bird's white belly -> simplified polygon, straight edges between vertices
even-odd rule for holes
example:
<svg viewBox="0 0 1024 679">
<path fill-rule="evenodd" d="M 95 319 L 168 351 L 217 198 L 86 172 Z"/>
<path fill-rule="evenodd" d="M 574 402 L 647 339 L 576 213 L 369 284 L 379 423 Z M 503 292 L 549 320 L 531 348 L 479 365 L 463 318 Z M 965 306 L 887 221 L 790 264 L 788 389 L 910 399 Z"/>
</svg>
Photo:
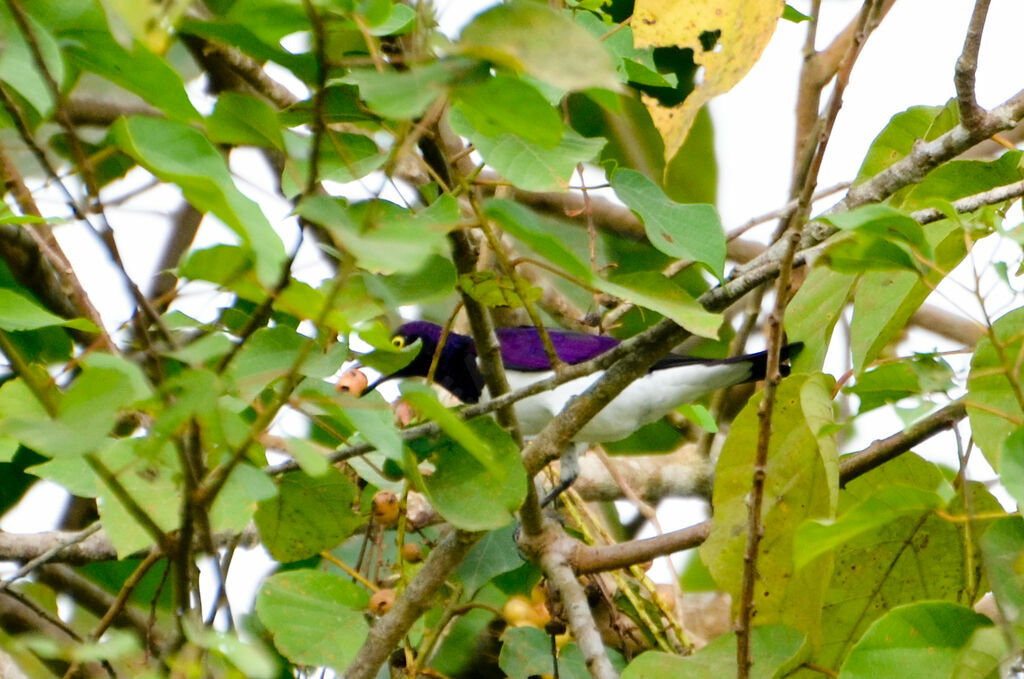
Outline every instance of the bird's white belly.
<svg viewBox="0 0 1024 679">
<path fill-rule="evenodd" d="M 615 441 L 625 438 L 642 426 L 659 419 L 679 405 L 693 401 L 708 393 L 741 381 L 749 374 L 749 364 L 742 363 L 708 366 L 697 364 L 659 370 L 647 374 L 630 384 L 575 435 L 572 440 L 593 443 Z M 515 406 L 521 432 L 528 437 L 538 434 L 564 407 L 571 398 L 582 393 L 598 380 L 602 372 L 565 383 L 551 390 L 518 401 Z M 514 373 L 510 371 L 507 375 L 511 389 L 516 390 L 551 376 L 552 372 Z"/>
</svg>

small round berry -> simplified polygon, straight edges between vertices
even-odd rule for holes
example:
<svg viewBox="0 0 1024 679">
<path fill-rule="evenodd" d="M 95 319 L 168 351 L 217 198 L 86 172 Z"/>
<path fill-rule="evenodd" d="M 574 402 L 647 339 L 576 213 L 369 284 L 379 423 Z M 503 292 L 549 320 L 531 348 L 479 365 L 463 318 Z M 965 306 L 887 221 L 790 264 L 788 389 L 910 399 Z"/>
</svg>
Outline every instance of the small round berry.
<svg viewBox="0 0 1024 679">
<path fill-rule="evenodd" d="M 360 396 L 368 385 L 368 379 L 364 373 L 358 368 L 350 368 L 343 373 L 334 387 L 338 392 L 351 394 L 355 396 Z"/>
<path fill-rule="evenodd" d="M 424 557 L 423 550 L 419 543 L 413 542 L 409 542 L 402 545 L 402 556 L 405 561 L 411 563 L 418 563 L 422 561 Z"/>
<path fill-rule="evenodd" d="M 374 495 L 372 501 L 372 514 L 375 521 L 382 526 L 389 526 L 394 524 L 398 520 L 400 507 L 398 497 L 394 492 L 387 490 L 381 490 Z"/>
<path fill-rule="evenodd" d="M 374 593 L 371 597 L 369 603 L 369 608 L 372 613 L 376 615 L 383 615 L 389 611 L 395 602 L 397 594 L 393 589 L 387 588 L 383 588 Z"/>
</svg>

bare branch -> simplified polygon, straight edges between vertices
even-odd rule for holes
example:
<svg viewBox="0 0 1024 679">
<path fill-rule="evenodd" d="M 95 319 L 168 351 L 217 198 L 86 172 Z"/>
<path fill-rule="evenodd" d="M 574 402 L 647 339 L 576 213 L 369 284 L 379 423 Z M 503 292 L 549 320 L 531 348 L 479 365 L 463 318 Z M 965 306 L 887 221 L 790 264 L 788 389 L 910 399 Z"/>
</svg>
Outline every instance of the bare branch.
<svg viewBox="0 0 1024 679">
<path fill-rule="evenodd" d="M 654 503 L 667 497 L 710 497 L 714 463 L 698 454 L 695 445 L 687 443 L 671 453 L 646 455 L 609 456 L 607 463 L 614 467 L 614 475 L 599 457 L 589 453 L 580 458 L 580 476 L 573 485 L 573 489 L 585 501 L 609 501 L 623 498 L 623 492 L 619 485 L 616 475 L 633 490 L 642 501 Z"/>
<path fill-rule="evenodd" d="M 549 584 L 558 595 L 571 630 L 587 667 L 594 679 L 615 679 L 617 674 L 612 666 L 583 588 L 569 564 L 575 541 L 567 536 L 561 526 L 549 521 L 544 530 L 558 536 L 553 539 L 545 540 L 539 552 L 539 564 Z"/>
<path fill-rule="evenodd" d="M 102 529 L 77 542 L 80 532 L 58 531 L 48 531 L 26 534 L 11 533 L 0 531 L 0 561 L 26 562 L 46 555 L 56 548 L 56 553 L 48 556 L 48 561 L 77 565 L 135 557 L 144 557 L 148 551 L 132 555 L 118 555 L 113 544 L 107 536 Z M 213 536 L 214 547 L 220 548 L 232 543 L 239 535 L 234 533 L 218 533 Z M 245 547 L 250 547 L 258 543 L 259 537 L 254 527 L 242 532 L 240 544 Z M 169 540 L 173 546 L 174 539 Z"/>
<path fill-rule="evenodd" d="M 961 123 L 970 130 L 978 125 L 987 113 L 977 103 L 975 88 L 979 49 L 990 0 L 977 0 L 972 15 L 965 38 L 962 52 L 956 63 L 954 78 Z"/>
</svg>

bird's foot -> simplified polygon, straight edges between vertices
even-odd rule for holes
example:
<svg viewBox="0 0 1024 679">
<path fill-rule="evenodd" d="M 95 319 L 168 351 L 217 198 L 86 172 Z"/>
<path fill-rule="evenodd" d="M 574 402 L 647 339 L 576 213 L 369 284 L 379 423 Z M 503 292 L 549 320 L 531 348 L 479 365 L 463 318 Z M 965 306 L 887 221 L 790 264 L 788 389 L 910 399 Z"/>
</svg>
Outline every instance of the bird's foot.
<svg viewBox="0 0 1024 679">
<path fill-rule="evenodd" d="M 543 499 L 541 503 L 541 507 L 546 507 L 562 494 L 566 490 L 573 485 L 580 473 L 580 468 L 579 457 L 582 449 L 586 447 L 572 442 L 564 451 L 560 459 L 560 479 L 559 484 L 552 489 Z"/>
</svg>

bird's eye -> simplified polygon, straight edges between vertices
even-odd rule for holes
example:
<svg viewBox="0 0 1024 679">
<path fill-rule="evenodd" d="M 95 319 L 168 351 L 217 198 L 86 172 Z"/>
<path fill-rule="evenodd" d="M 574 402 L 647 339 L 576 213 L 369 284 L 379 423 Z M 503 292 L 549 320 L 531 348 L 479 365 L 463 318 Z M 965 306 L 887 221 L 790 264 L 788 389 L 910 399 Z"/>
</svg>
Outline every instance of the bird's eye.
<svg viewBox="0 0 1024 679">
<path fill-rule="evenodd" d="M 404 337 L 400 335 L 397 335 L 391 338 L 391 343 L 395 348 L 400 349 L 404 348 L 406 343 Z"/>
</svg>

